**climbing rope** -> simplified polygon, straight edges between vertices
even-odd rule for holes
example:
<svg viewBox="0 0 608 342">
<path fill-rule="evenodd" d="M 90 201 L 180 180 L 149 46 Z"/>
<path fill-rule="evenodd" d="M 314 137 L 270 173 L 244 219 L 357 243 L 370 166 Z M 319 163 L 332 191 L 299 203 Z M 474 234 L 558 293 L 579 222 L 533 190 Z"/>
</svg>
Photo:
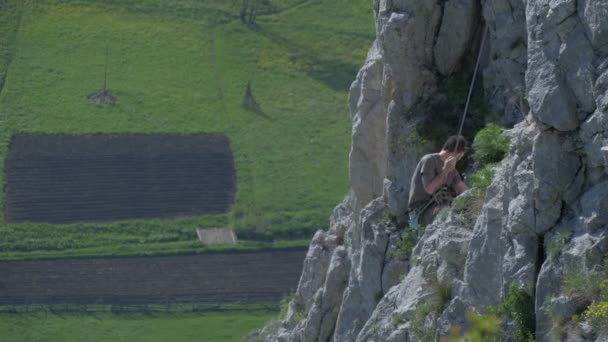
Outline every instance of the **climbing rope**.
<svg viewBox="0 0 608 342">
<path fill-rule="evenodd" d="M 458 133 L 458 136 L 461 136 L 468 109 L 471 98 L 478 70 L 485 41 L 489 29 L 487 25 L 483 34 L 482 39 L 479 50 L 475 67 L 473 77 L 471 81 L 467 98 L 465 106 Z M 456 151 L 458 150 L 458 146 L 461 140 L 457 140 L 457 144 L 455 150 Z"/>
</svg>

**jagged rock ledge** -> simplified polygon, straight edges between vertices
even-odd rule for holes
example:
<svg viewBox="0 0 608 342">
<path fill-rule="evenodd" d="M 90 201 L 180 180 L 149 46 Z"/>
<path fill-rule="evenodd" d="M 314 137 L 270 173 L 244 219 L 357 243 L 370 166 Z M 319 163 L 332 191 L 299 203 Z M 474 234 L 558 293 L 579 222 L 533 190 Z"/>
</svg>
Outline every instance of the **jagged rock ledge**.
<svg viewBox="0 0 608 342">
<path fill-rule="evenodd" d="M 420 341 L 423 333 L 438 341 L 453 325 L 467 330 L 466 311 L 482 312 L 503 302 L 510 286 L 522 288 L 534 297 L 537 341 L 607 341 L 608 337 L 581 321 L 578 329 L 564 330 L 573 322 L 556 327 L 556 317 L 568 318 L 588 304 L 564 295 L 560 285 L 569 266 L 587 274 L 598 274 L 608 248 L 608 5 L 605 0 L 493 0 L 373 0 L 377 37 L 351 88 L 349 101 L 353 122 L 350 174 L 352 192 L 333 212 L 329 230 L 317 232 L 310 245 L 300 283 L 286 316 L 273 330 L 268 325 L 260 336 L 270 341 Z M 413 138 L 415 124 L 428 113 L 428 103 L 440 94 L 438 83 L 448 74 L 471 71 L 471 58 L 476 55 L 484 25 L 490 33 L 482 64 L 484 91 L 493 111 L 501 115 L 505 124 L 515 126 L 506 133 L 511 145 L 508 155 L 495 169 L 495 177 L 487 191 L 483 207 L 474 225 L 464 222 L 456 211 L 446 212 L 428 228 L 412 252 L 411 262 L 401 260 L 389 252 L 397 247 L 412 173 L 420 156 L 430 148 Z M 546 249 L 559 234 L 568 237 L 558 254 L 549 256 Z M 504 324 L 503 340 L 515 340 L 512 321 Z M 419 307 L 430 306 L 421 322 Z"/>
</svg>

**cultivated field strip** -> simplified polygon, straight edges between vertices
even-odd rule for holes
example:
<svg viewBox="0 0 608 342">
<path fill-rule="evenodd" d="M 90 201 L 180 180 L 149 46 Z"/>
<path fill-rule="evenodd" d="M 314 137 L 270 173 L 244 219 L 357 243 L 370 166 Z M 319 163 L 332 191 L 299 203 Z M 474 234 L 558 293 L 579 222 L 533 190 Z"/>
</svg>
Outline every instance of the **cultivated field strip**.
<svg viewBox="0 0 608 342">
<path fill-rule="evenodd" d="M 132 218 L 164 218 L 210 214 L 226 212 L 234 200 L 236 188 L 236 178 L 232 153 L 227 136 L 214 134 L 180 135 L 163 134 L 143 135 L 90 135 L 76 136 L 54 135 L 18 135 L 12 138 L 6 165 L 5 216 L 8 223 L 29 222 L 67 223 L 86 221 L 108 221 Z"/>
<path fill-rule="evenodd" d="M 269 303 L 278 301 L 283 294 L 296 289 L 306 253 L 304 249 L 222 253 L 188 256 L 82 259 L 68 259 L 0 262 L 0 304 L 39 304 L 62 303 L 99 304 L 152 304 L 175 303 Z"/>
</svg>

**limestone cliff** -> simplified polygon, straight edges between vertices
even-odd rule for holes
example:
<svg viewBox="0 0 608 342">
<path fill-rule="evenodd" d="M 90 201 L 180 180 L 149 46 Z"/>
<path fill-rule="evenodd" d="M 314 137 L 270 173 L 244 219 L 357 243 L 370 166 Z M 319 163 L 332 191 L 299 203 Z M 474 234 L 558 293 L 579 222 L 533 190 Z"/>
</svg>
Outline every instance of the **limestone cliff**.
<svg viewBox="0 0 608 342">
<path fill-rule="evenodd" d="M 318 231 L 311 242 L 299 286 L 278 329 L 265 328 L 263 336 L 270 341 L 419 341 L 421 328 L 432 332 L 432 340 L 448 334 L 452 325 L 467 330 L 466 310 L 482 313 L 504 301 L 510 286 L 522 288 L 533 296 L 536 322 L 536 340 L 607 341 L 608 337 L 584 322 L 577 323 L 581 328 L 555 334 L 556 315 L 567 319 L 589 304 L 563 293 L 560 285 L 569 266 L 590 275 L 597 274 L 608 248 L 608 57 L 608 1 L 601 0 L 373 0 L 377 36 L 351 88 L 349 101 L 353 124 L 350 164 L 351 193 L 333 212 L 329 229 Z M 442 95 L 442 84 L 447 76 L 459 73 L 470 74 L 485 29 L 488 33 L 481 64 L 484 93 L 494 113 L 499 113 L 504 124 L 514 127 L 506 132 L 511 146 L 508 155 L 497 167 L 478 218 L 471 224 L 452 209 L 429 226 L 406 262 L 392 253 L 399 241 L 411 176 L 420 156 L 432 147 L 422 139 L 415 139 L 417 123 L 433 113 L 427 108 Z M 438 284 L 449 289 L 450 295 L 437 312 L 427 313 L 420 328 L 415 309 L 436 298 Z M 502 340 L 515 340 L 513 324 L 504 323 Z M 560 237 L 564 237 L 558 252 L 548 255 L 547 246 Z"/>
</svg>

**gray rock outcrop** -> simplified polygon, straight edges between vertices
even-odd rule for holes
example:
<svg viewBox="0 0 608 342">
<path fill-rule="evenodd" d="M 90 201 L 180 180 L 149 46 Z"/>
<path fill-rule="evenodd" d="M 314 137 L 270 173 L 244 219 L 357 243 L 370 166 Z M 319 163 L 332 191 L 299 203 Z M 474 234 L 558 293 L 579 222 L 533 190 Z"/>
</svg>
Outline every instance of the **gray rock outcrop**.
<svg viewBox="0 0 608 342">
<path fill-rule="evenodd" d="M 351 89 L 349 102 L 353 116 L 352 148 L 350 155 L 351 194 L 334 211 L 328 232 L 320 231 L 313 238 L 298 290 L 278 330 L 266 334 L 267 341 L 405 341 L 438 340 L 457 325 L 462 331 L 469 329 L 466 312 L 484 313 L 504 302 L 511 286 L 523 289 L 534 298 L 537 341 L 605 341 L 605 337 L 585 320 L 570 321 L 572 314 L 580 314 L 593 298 L 570 294 L 562 285 L 571 269 L 598 280 L 608 248 L 608 2 L 601 0 L 490 0 L 484 1 L 373 0 L 377 37 Z M 397 257 L 411 176 L 419 159 L 430 147 L 416 138 L 415 124 L 425 112 L 430 99 L 440 95 L 438 85 L 447 74 L 472 73 L 471 64 L 486 26 L 488 36 L 481 63 L 484 92 L 491 107 L 511 129 L 505 133 L 510 145 L 508 156 L 494 168 L 494 176 L 480 212 L 471 225 L 456 208 L 446 210 L 428 227 L 409 256 Z M 514 340 L 514 323 L 504 318 L 504 340 Z"/>
</svg>

